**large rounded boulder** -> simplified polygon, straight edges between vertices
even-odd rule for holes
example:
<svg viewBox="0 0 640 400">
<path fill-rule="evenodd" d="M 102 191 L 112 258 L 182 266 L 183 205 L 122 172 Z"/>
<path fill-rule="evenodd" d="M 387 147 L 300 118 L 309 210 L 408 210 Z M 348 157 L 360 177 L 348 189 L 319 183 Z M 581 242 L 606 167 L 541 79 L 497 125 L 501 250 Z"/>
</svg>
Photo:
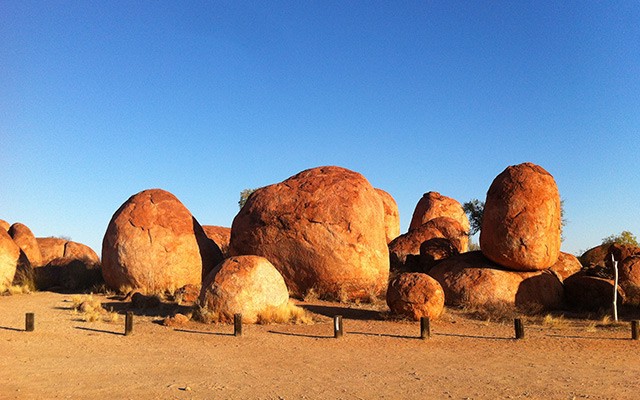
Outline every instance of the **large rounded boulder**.
<svg viewBox="0 0 640 400">
<path fill-rule="evenodd" d="M 302 297 L 312 288 L 321 296 L 352 300 L 369 298 L 373 295 L 381 295 L 386 289 L 389 271 L 389 261 L 385 230 L 384 208 L 382 198 L 361 174 L 343 168 L 330 166 L 306 170 L 280 183 L 264 187 L 254 191 L 233 221 L 230 246 L 232 255 L 258 255 L 267 258 L 282 274 L 292 296 Z"/>
<path fill-rule="evenodd" d="M 473 251 L 448 258 L 435 265 L 428 274 L 440 283 L 443 288 L 447 305 L 477 308 L 501 306 L 518 308 L 530 311 L 558 309 L 562 303 L 564 294 L 562 282 L 555 274 L 548 271 L 519 272 L 506 270 L 488 259 L 479 251 Z"/>
<path fill-rule="evenodd" d="M 227 227 L 207 225 L 201 225 L 207 237 L 213 241 L 220 249 L 224 258 L 228 256 L 230 239 L 231 233 L 231 228 Z"/>
<path fill-rule="evenodd" d="M 9 231 L 11 225 L 6 221 L 1 219 L 0 220 L 0 229 L 1 229 L 8 232 L 8 229 Z"/>
<path fill-rule="evenodd" d="M 563 280 L 581 271 L 582 265 L 576 256 L 564 252 L 560 252 L 558 259 L 555 264 L 550 267 L 550 270 L 556 272 Z"/>
<path fill-rule="evenodd" d="M 37 241 L 33 233 L 26 225 L 19 223 L 14 223 L 10 228 L 8 232 L 14 241 L 20 248 L 29 262 L 31 266 L 38 266 L 42 265 L 42 255 Z"/>
<path fill-rule="evenodd" d="M 376 188 L 375 190 L 380 196 L 383 202 L 384 210 L 384 214 L 385 230 L 387 243 L 389 243 L 400 235 L 400 219 L 399 210 L 396 201 L 389 193 L 381 189 Z"/>
<path fill-rule="evenodd" d="M 36 238 L 42 257 L 42 261 L 40 265 L 46 265 L 59 258 L 72 259 L 77 259 L 89 264 L 100 264 L 100 259 L 96 252 L 87 245 L 62 238 L 52 237 L 48 237 L 44 238 Z"/>
<path fill-rule="evenodd" d="M 13 282 L 20 255 L 20 248 L 12 239 L 8 232 L 3 229 L 0 229 L 0 292 L 10 286 Z"/>
<path fill-rule="evenodd" d="M 392 271 L 406 272 L 419 272 L 422 270 L 420 266 L 420 247 L 425 242 L 435 238 L 441 238 L 448 239 L 459 253 L 466 252 L 468 248 L 468 233 L 461 225 L 458 221 L 447 217 L 438 217 L 427 222 L 394 239 L 389 245 L 390 263 Z"/>
<path fill-rule="evenodd" d="M 619 265 L 619 282 L 627 296 L 627 303 L 637 306 L 640 305 L 640 255 L 632 255 L 625 258 Z"/>
<path fill-rule="evenodd" d="M 430 276 L 422 273 L 404 273 L 393 279 L 390 283 L 387 291 L 386 300 L 389 307 L 392 313 L 398 315 L 417 320 L 423 317 L 427 317 L 431 319 L 437 319 L 443 313 L 445 300 L 443 290 L 440 284 Z"/>
<path fill-rule="evenodd" d="M 470 224 L 467 216 L 462 206 L 457 200 L 440 194 L 440 193 L 431 191 L 424 194 L 415 207 L 411 222 L 410 223 L 409 230 L 415 229 L 419 227 L 423 224 L 433 219 L 441 217 L 451 218 L 460 223 L 465 232 L 469 232 L 470 228 Z"/>
<path fill-rule="evenodd" d="M 256 323 L 261 314 L 271 308 L 276 309 L 285 305 L 289 299 L 288 289 L 282 276 L 278 271 L 267 259 L 257 256 L 240 256 L 228 258 L 216 267 L 204 280 L 200 296 L 200 303 L 221 322 L 231 322 L 235 313 L 242 314 L 243 323 Z"/>
<path fill-rule="evenodd" d="M 103 240 L 102 253 L 102 271 L 105 282 L 114 289 L 126 287 L 137 288 L 147 292 L 172 291 L 189 284 L 200 285 L 202 281 L 202 276 L 212 270 L 214 266 L 223 259 L 220 250 L 213 241 L 207 238 L 202 228 L 186 207 L 172 194 L 160 189 L 150 189 L 131 196 L 115 213 L 110 221 Z"/>
<path fill-rule="evenodd" d="M 572 307 L 580 310 L 595 311 L 609 310 L 613 305 L 614 280 L 580 274 L 575 274 L 564 281 L 565 294 L 567 302 Z M 617 286 L 617 305 L 621 306 L 625 301 L 626 295 L 621 286 Z"/>
<path fill-rule="evenodd" d="M 495 178 L 487 193 L 480 236 L 480 246 L 485 256 L 495 262 L 510 269 L 521 271 L 531 271 L 548 269 L 557 261 L 560 250 L 561 238 L 561 220 L 560 197 L 554 177 L 541 167 L 531 163 L 525 163 L 509 167 Z"/>
</svg>

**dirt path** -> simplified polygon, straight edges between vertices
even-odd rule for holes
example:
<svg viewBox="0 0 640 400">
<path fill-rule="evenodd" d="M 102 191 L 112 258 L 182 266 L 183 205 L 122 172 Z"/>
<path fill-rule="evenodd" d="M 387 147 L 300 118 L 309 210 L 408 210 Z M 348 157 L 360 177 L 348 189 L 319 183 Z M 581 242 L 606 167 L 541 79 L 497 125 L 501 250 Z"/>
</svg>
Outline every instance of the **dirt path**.
<svg viewBox="0 0 640 400">
<path fill-rule="evenodd" d="M 584 323 L 565 322 L 549 325 L 527 326 L 527 339 L 515 342 L 511 324 L 476 321 L 452 311 L 439 321 L 432 322 L 433 337 L 427 341 L 418 340 L 418 326 L 414 323 L 366 319 L 377 314 L 363 309 L 345 310 L 338 304 L 319 303 L 311 308 L 319 321 L 312 325 L 267 325 L 245 326 L 243 337 L 233 337 L 231 326 L 191 324 L 183 328 L 169 328 L 153 322 L 154 317 L 136 317 L 133 336 L 122 336 L 124 323 L 83 322 L 69 309 L 71 296 L 46 292 L 32 294 L 0 297 L 0 399 L 52 399 L 56 398 L 129 399 L 161 398 L 166 399 L 411 399 L 521 399 L 637 399 L 640 395 L 640 361 L 638 357 L 640 342 L 631 341 L 628 326 L 611 329 L 595 329 Z M 345 338 L 334 340 L 330 315 L 337 312 L 345 314 Z M 23 332 L 25 312 L 36 312 L 35 332 Z"/>
</svg>

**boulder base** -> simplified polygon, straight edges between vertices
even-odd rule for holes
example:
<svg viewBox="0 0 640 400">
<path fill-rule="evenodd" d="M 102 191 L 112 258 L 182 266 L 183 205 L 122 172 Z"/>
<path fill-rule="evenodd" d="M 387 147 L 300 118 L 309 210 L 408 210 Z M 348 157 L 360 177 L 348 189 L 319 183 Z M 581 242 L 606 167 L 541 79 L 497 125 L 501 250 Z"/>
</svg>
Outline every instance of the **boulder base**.
<svg viewBox="0 0 640 400">
<path fill-rule="evenodd" d="M 468 233 L 470 229 L 470 224 L 467 216 L 461 204 L 454 199 L 432 191 L 424 194 L 417 204 L 413 214 L 409 229 L 410 230 L 418 228 L 423 224 L 435 218 L 444 217 L 450 218 L 455 220 L 461 225 L 463 230 Z"/>
<path fill-rule="evenodd" d="M 20 254 L 20 248 L 12 239 L 8 232 L 3 229 L 0 229 L 0 292 L 8 287 L 12 284 L 18 263 L 18 261 Z"/>
<path fill-rule="evenodd" d="M 392 313 L 416 320 L 418 320 L 422 317 L 427 317 L 431 319 L 437 319 L 443 313 L 445 300 L 443 290 L 440 284 L 430 276 L 422 273 L 405 273 L 400 275 L 391 281 L 386 296 L 387 303 Z"/>
</svg>

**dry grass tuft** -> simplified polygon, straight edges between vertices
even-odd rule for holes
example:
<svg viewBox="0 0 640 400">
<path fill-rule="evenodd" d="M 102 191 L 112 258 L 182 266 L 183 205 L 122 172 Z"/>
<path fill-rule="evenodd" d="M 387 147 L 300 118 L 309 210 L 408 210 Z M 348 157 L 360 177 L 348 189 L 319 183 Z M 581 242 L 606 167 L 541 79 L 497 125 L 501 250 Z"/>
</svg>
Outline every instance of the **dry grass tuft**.
<svg viewBox="0 0 640 400">
<path fill-rule="evenodd" d="M 270 307 L 258 315 L 257 323 L 261 324 L 278 323 L 309 324 L 313 322 L 311 318 L 304 309 L 296 305 L 290 300 L 280 307 Z"/>
<path fill-rule="evenodd" d="M 90 322 L 101 321 L 110 323 L 114 323 L 118 322 L 120 318 L 119 314 L 111 310 L 106 310 L 102 305 L 100 299 L 94 298 L 92 294 L 88 295 L 74 295 L 71 300 L 73 304 L 72 307 L 75 313 L 79 314 L 84 322 Z"/>
</svg>

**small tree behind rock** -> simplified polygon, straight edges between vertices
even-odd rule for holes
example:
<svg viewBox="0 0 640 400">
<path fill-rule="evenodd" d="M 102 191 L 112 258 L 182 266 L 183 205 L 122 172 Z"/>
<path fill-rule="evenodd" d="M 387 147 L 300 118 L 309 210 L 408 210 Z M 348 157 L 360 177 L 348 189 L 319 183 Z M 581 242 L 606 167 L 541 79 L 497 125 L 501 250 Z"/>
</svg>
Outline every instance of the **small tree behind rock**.
<svg viewBox="0 0 640 400">
<path fill-rule="evenodd" d="M 629 231 L 622 231 L 621 233 L 616 235 L 614 234 L 611 235 L 602 239 L 602 245 L 611 244 L 618 244 L 631 246 L 636 247 L 640 247 L 640 246 L 635 235 L 634 235 Z"/>
</svg>

